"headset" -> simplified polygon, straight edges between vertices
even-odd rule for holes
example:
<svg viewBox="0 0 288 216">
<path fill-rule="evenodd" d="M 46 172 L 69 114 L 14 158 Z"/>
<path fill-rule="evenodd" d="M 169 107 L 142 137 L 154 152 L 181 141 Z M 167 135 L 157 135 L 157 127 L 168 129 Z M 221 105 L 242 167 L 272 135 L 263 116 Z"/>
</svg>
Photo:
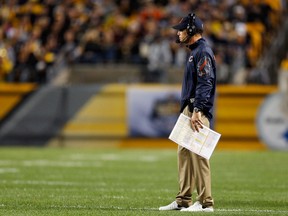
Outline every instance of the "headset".
<svg viewBox="0 0 288 216">
<path fill-rule="evenodd" d="M 187 34 L 190 36 L 192 36 L 196 34 L 197 33 L 197 29 L 195 25 L 195 23 L 196 15 L 194 13 L 190 13 L 189 15 L 188 13 L 188 17 L 189 21 L 187 27 Z"/>
<path fill-rule="evenodd" d="M 195 23 L 196 15 L 194 13 L 190 13 L 189 15 L 188 13 L 188 24 L 186 28 L 187 30 L 187 35 L 185 39 L 183 40 L 185 41 L 193 36 L 197 33 L 197 29 L 195 25 Z M 182 43 L 178 37 L 175 42 L 178 43 Z"/>
</svg>

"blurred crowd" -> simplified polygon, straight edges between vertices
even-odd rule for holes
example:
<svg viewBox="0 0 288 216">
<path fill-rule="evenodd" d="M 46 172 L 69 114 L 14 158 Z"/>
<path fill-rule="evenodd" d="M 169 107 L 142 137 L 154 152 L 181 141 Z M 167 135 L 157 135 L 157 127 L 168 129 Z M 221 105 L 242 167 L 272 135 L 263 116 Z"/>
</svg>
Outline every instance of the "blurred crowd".
<svg viewBox="0 0 288 216">
<path fill-rule="evenodd" d="M 218 65 L 218 83 L 242 83 L 246 81 L 251 68 L 255 67 L 258 59 L 271 41 L 281 22 L 281 16 L 286 6 L 284 0 L 134 0 L 0 0 L 0 81 L 13 82 L 30 82 L 47 83 L 54 67 L 61 59 L 69 64 L 82 63 L 107 64 L 114 64 L 123 63 L 144 65 L 147 73 L 153 76 L 147 76 L 148 81 L 157 81 L 170 67 L 182 67 L 186 60 L 187 50 L 185 46 L 180 46 L 174 42 L 176 38 L 176 31 L 170 27 L 179 22 L 180 18 L 191 12 L 196 13 L 204 22 L 205 31 L 204 36 L 211 45 L 215 53 Z"/>
</svg>

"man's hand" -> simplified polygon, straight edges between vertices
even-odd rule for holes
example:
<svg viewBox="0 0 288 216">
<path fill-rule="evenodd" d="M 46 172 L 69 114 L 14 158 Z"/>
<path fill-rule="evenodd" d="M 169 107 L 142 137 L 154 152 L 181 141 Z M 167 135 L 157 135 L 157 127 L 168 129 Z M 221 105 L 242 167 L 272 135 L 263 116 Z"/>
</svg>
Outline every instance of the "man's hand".
<svg viewBox="0 0 288 216">
<path fill-rule="evenodd" d="M 203 122 L 201 120 L 201 112 L 193 112 L 192 116 L 190 122 L 191 120 L 191 127 L 194 132 L 195 132 L 195 129 L 198 133 L 200 128 L 202 129 L 204 127 L 202 126 Z"/>
</svg>

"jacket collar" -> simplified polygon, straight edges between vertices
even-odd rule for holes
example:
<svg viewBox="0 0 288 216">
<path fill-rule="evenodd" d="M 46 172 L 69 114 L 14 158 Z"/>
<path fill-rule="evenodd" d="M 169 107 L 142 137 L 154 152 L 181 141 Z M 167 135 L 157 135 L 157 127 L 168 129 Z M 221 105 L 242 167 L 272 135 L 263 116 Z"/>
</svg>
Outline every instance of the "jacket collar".
<svg viewBox="0 0 288 216">
<path fill-rule="evenodd" d="M 197 47 L 202 43 L 206 41 L 205 40 L 204 38 L 201 38 L 192 44 L 185 46 L 191 50 L 195 49 Z"/>
</svg>

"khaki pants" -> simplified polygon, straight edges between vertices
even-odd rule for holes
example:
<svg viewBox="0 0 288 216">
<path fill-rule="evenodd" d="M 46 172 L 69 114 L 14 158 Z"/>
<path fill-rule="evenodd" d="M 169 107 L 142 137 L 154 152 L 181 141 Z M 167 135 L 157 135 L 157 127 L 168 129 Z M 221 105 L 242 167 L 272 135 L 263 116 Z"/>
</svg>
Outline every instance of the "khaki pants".
<svg viewBox="0 0 288 216">
<path fill-rule="evenodd" d="M 208 160 L 194 153 L 179 145 L 178 150 L 178 162 L 179 192 L 176 197 L 176 202 L 180 205 L 186 207 L 192 205 L 192 194 L 196 188 L 198 196 L 197 199 L 202 205 L 206 207 L 214 205 L 213 199 L 211 193 L 211 181 L 210 164 Z M 203 114 L 201 120 L 205 126 L 209 127 L 209 121 Z M 187 106 L 182 113 L 191 117 L 192 115 Z"/>
</svg>

